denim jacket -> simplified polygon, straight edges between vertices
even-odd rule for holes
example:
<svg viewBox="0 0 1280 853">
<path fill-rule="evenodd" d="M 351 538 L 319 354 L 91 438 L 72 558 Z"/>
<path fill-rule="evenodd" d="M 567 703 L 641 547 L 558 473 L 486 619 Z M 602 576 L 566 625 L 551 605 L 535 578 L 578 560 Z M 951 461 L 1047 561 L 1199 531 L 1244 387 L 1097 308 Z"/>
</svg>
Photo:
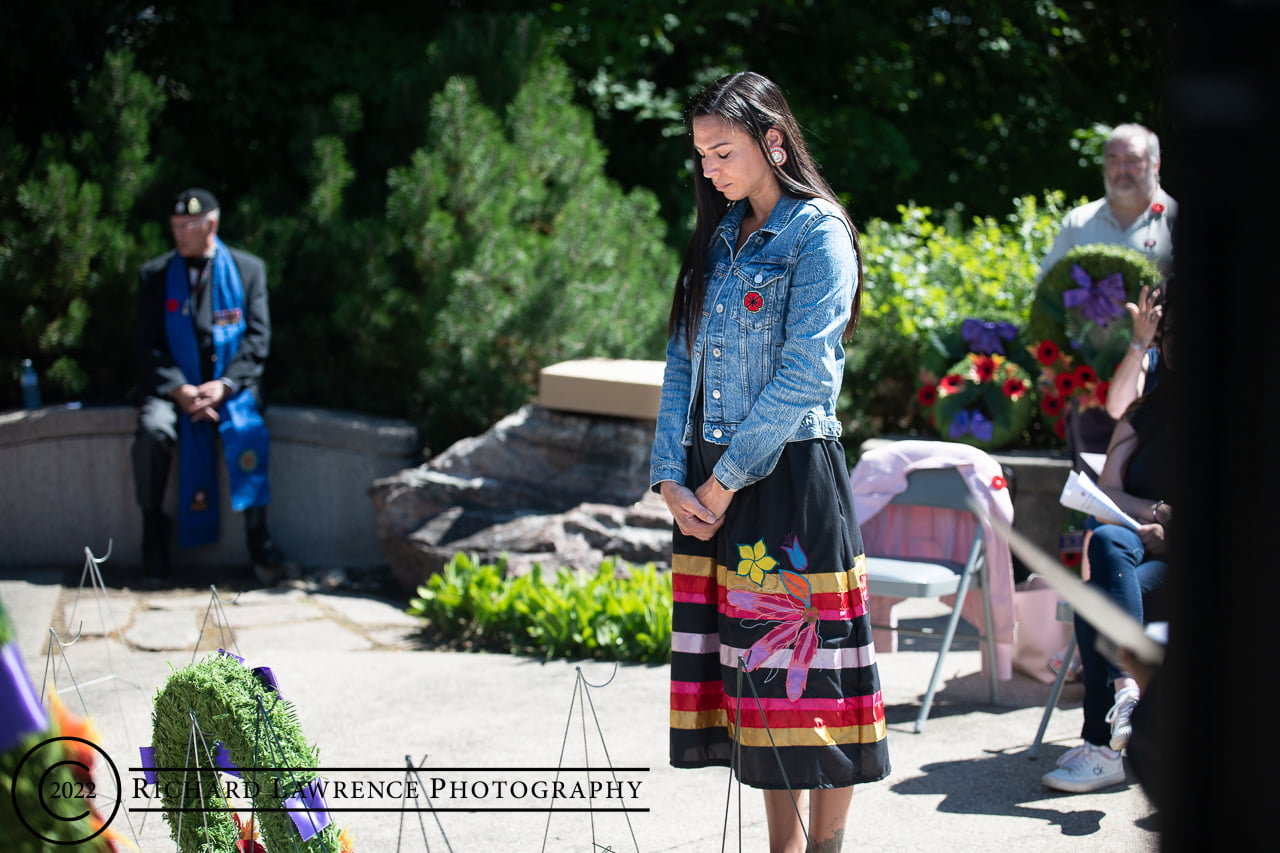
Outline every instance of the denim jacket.
<svg viewBox="0 0 1280 853">
<path fill-rule="evenodd" d="M 837 209 L 826 200 L 783 197 L 777 202 L 764 226 L 751 235 L 735 257 L 733 246 L 747 205 L 740 201 L 725 214 L 709 248 L 706 265 L 709 271 L 700 327 L 692 354 L 686 348 L 684 328 L 678 328 L 667 344 L 665 370 L 651 462 L 651 487 L 670 479 L 695 489 L 702 483 L 686 483 L 686 449 L 693 441 L 695 408 L 692 393 L 700 387 L 703 406 L 703 440 L 728 446 L 713 472 L 722 485 L 736 490 L 763 479 L 773 470 L 787 441 L 841 436 L 835 405 L 843 376 L 844 354 L 841 338 L 850 315 L 851 299 L 857 280 L 857 260 L 850 229 Z"/>
</svg>

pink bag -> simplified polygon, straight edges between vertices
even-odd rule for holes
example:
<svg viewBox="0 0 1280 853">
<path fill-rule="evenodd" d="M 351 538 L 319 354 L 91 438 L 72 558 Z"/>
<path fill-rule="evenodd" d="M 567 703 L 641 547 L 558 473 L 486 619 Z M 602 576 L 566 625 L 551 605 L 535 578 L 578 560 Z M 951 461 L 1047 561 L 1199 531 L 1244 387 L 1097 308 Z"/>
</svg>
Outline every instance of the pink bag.
<svg viewBox="0 0 1280 853">
<path fill-rule="evenodd" d="M 1013 660 L 1013 668 L 1038 681 L 1051 684 L 1056 676 L 1048 667 L 1049 658 L 1056 653 L 1063 651 L 1073 632 L 1072 622 L 1059 622 L 1056 615 L 1060 595 L 1042 579 L 1033 575 L 1014 589 L 1015 636 Z"/>
</svg>

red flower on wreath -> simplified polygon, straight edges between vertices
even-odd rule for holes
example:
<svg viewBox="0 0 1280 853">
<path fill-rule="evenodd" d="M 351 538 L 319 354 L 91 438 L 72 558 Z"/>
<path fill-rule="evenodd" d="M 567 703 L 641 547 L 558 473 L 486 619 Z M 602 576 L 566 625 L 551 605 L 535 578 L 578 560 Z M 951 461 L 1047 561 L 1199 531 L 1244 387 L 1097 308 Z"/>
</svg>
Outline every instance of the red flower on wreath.
<svg viewBox="0 0 1280 853">
<path fill-rule="evenodd" d="M 1073 372 L 1072 377 L 1078 386 L 1085 386 L 1092 382 L 1096 382 L 1098 378 L 1096 371 L 1088 364 L 1079 364 Z"/>
<path fill-rule="evenodd" d="M 942 378 L 938 385 L 938 392 L 943 395 L 957 392 L 963 388 L 965 381 L 964 377 L 958 374 L 948 374 Z"/>
<path fill-rule="evenodd" d="M 1028 390 L 1026 382 L 1018 378 L 1011 378 L 1006 380 L 1001 390 L 1005 396 L 1013 400 L 1019 400 Z"/>
<path fill-rule="evenodd" d="M 997 364 L 995 360 L 989 355 L 975 355 L 970 357 L 972 358 L 974 373 L 978 382 L 986 382 L 991 380 L 995 375 Z"/>
<path fill-rule="evenodd" d="M 1038 362 L 1045 366 L 1053 365 L 1058 359 L 1060 355 L 1059 347 L 1052 340 L 1043 340 L 1035 349 L 1035 356 Z"/>
<path fill-rule="evenodd" d="M 1073 374 L 1069 373 L 1059 373 L 1054 379 L 1054 385 L 1059 394 L 1063 397 L 1069 397 L 1079 387 Z"/>
<path fill-rule="evenodd" d="M 1040 409 L 1043 417 L 1052 423 L 1055 432 L 1061 439 L 1066 431 L 1062 422 L 1069 408 L 1074 405 L 1082 409 L 1105 405 L 1108 383 L 1101 379 L 1093 366 L 1083 362 L 1075 364 L 1074 356 L 1063 352 L 1053 341 L 1044 340 L 1034 347 L 1028 347 L 1042 367 L 1037 382 L 1041 394 Z"/>
</svg>

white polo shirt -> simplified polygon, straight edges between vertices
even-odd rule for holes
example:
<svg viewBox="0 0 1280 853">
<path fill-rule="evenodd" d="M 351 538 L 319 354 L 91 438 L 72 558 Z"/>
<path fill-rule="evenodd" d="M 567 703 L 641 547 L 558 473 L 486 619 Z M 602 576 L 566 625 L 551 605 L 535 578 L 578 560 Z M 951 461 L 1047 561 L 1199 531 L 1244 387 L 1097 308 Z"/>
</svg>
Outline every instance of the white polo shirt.
<svg viewBox="0 0 1280 853">
<path fill-rule="evenodd" d="M 1073 209 L 1064 217 L 1063 224 L 1041 266 L 1040 277 L 1069 251 L 1078 246 L 1094 244 L 1122 245 L 1149 256 L 1164 271 L 1168 271 L 1173 255 L 1173 231 L 1178 203 L 1161 188 L 1157 188 L 1152 205 L 1126 229 L 1122 229 L 1113 215 L 1105 197 Z"/>
</svg>

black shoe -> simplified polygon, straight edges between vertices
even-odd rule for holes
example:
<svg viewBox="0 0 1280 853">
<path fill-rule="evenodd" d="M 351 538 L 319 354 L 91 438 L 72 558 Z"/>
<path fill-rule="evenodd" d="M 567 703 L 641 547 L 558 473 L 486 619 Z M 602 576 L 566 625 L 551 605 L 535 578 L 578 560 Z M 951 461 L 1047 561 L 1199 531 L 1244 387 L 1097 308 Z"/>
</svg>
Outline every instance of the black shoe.
<svg viewBox="0 0 1280 853">
<path fill-rule="evenodd" d="M 265 586 L 273 586 L 287 577 L 297 577 L 297 569 L 274 544 L 270 537 L 266 521 L 266 507 L 248 507 L 245 512 L 247 544 L 253 572 L 258 581 Z"/>
<path fill-rule="evenodd" d="M 265 586 L 273 586 L 286 577 L 292 565 L 270 539 L 264 535 L 259 537 L 251 537 L 249 545 L 251 563 L 253 572 L 258 581 Z"/>
<path fill-rule="evenodd" d="M 146 578 L 155 581 L 164 581 L 170 578 L 172 571 L 169 542 L 171 523 L 167 516 L 160 512 L 145 512 L 144 517 L 144 525 L 142 549 L 143 553 L 143 573 Z"/>
</svg>

